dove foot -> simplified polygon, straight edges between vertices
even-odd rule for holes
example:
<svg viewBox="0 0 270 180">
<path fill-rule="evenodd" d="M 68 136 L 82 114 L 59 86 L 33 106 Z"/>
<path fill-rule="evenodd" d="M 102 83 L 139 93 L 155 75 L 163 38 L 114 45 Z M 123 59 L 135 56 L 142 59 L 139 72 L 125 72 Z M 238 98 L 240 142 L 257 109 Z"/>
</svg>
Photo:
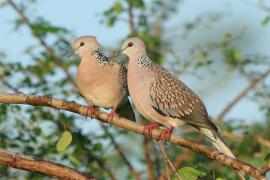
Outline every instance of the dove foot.
<svg viewBox="0 0 270 180">
<path fill-rule="evenodd" d="M 86 119 L 89 115 L 90 119 L 92 119 L 92 116 L 94 113 L 95 106 L 94 105 L 89 105 L 87 108 L 86 117 Z"/>
<path fill-rule="evenodd" d="M 155 128 L 157 128 L 160 124 L 156 122 L 152 123 L 149 125 L 144 126 L 143 133 L 143 134 L 147 139 L 151 139 L 152 137 L 152 133 Z"/>
<path fill-rule="evenodd" d="M 115 115 L 117 115 L 116 111 L 115 113 L 115 108 L 112 108 L 112 109 L 107 118 L 107 121 L 110 125 L 113 121 L 114 114 Z"/>
<path fill-rule="evenodd" d="M 164 141 L 168 141 L 170 139 L 172 132 L 175 127 L 171 126 L 162 131 L 160 135 L 159 134 L 159 139 L 163 140 Z"/>
</svg>

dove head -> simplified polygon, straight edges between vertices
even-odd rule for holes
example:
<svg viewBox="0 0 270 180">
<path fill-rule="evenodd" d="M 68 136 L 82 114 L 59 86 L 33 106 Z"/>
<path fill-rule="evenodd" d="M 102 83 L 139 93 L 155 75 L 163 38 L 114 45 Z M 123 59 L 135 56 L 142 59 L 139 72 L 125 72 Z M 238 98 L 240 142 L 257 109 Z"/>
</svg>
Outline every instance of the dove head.
<svg viewBox="0 0 270 180">
<path fill-rule="evenodd" d="M 94 36 L 86 35 L 88 36 L 83 36 L 76 38 L 72 44 L 72 49 L 73 47 L 74 54 L 76 54 L 82 57 L 83 56 L 87 54 L 90 54 L 91 51 L 101 47 L 100 45 L 96 39 L 96 37 Z"/>
<path fill-rule="evenodd" d="M 146 48 L 144 43 L 142 39 L 135 37 L 131 37 L 133 38 L 129 38 L 125 40 L 121 48 L 121 54 L 125 54 L 126 55 L 129 57 L 139 57 L 143 55 L 146 55 Z"/>
</svg>

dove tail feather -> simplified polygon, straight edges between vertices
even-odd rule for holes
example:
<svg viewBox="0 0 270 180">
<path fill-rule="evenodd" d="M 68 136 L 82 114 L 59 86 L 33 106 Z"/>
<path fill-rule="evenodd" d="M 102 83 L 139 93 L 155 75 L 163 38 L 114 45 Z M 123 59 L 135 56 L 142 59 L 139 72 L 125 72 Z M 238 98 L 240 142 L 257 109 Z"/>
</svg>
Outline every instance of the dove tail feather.
<svg viewBox="0 0 270 180">
<path fill-rule="evenodd" d="M 213 133 L 212 130 L 205 128 L 200 128 L 200 131 L 210 139 L 213 145 L 218 151 L 227 155 L 235 159 L 235 157 L 231 150 L 228 148 L 222 139 L 217 133 Z"/>
<path fill-rule="evenodd" d="M 226 145 L 218 133 L 219 132 L 213 132 L 212 130 L 205 128 L 200 128 L 199 130 L 210 139 L 214 147 L 220 152 L 235 159 L 237 159 L 236 158 L 232 152 Z M 237 171 L 237 174 L 241 180 L 245 180 L 245 173 L 242 171 Z"/>
</svg>

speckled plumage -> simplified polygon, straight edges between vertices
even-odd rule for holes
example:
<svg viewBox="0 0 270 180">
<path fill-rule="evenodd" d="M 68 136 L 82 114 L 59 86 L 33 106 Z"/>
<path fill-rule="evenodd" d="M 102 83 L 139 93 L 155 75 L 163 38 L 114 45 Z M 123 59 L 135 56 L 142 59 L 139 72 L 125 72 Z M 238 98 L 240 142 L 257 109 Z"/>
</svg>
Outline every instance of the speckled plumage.
<svg viewBox="0 0 270 180">
<path fill-rule="evenodd" d="M 158 65 L 151 62 L 150 58 L 148 57 L 144 43 L 141 39 L 134 37 L 136 38 L 130 38 L 125 41 L 122 46 L 122 53 L 129 57 L 128 72 L 128 87 L 131 98 L 137 110 L 147 119 L 163 125 L 169 128 L 173 127 L 177 127 L 181 125 L 183 121 L 194 127 L 207 136 L 218 150 L 234 158 L 233 154 L 223 141 L 219 134 L 218 129 L 209 119 L 207 111 L 205 106 L 199 97 L 195 93 L 176 77 Z M 168 132 L 172 131 L 170 128 Z"/>
<path fill-rule="evenodd" d="M 151 61 L 148 57 L 149 56 L 142 55 L 144 56 L 139 57 L 137 61 L 139 66 L 141 66 L 143 68 L 150 68 L 152 66 L 152 62 Z"/>
<path fill-rule="evenodd" d="M 208 114 L 205 106 L 198 96 L 189 88 L 185 84 L 179 80 L 174 76 L 158 65 L 154 64 L 151 67 L 151 69 L 154 73 L 155 77 L 153 81 L 150 86 L 150 97 L 152 101 L 154 108 L 159 112 L 170 117 L 179 118 L 189 124 L 196 126 L 197 128 L 204 127 L 209 129 L 213 129 L 214 134 L 218 130 L 216 126 L 209 120 Z"/>
<path fill-rule="evenodd" d="M 120 80 L 120 84 L 124 87 L 122 88 L 128 89 L 127 80 L 127 70 L 125 66 L 121 64 L 118 65 L 120 65 L 119 74 Z"/>
<path fill-rule="evenodd" d="M 136 120 L 131 106 L 128 99 L 127 78 L 127 71 L 125 67 L 112 59 L 108 58 L 103 52 L 103 50 L 100 45 L 97 41 L 95 37 L 89 36 L 83 36 L 76 39 L 73 44 L 73 48 L 76 54 L 80 55 L 81 59 L 80 65 L 79 65 L 76 77 L 76 83 L 79 90 L 82 95 L 89 103 L 91 105 L 99 106 L 100 107 L 116 109 L 120 116 L 133 120 Z"/>
<path fill-rule="evenodd" d="M 99 64 L 104 66 L 107 67 L 111 67 L 113 65 L 114 61 L 108 58 L 104 53 L 102 48 L 98 48 L 96 49 L 95 49 L 91 51 L 91 55 L 93 55 L 96 59 L 98 64 L 99 62 Z"/>
</svg>

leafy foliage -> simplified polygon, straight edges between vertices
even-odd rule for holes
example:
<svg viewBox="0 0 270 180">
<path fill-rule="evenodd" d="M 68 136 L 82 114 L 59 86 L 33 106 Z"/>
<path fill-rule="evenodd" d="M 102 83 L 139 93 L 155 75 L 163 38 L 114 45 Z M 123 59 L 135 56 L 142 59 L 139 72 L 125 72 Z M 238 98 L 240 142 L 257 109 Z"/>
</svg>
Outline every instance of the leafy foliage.
<svg viewBox="0 0 270 180">
<path fill-rule="evenodd" d="M 186 180 L 197 180 L 197 179 L 206 175 L 206 173 L 195 169 L 191 167 L 184 167 L 179 170 L 178 171 L 182 178 L 184 178 Z"/>
</svg>

